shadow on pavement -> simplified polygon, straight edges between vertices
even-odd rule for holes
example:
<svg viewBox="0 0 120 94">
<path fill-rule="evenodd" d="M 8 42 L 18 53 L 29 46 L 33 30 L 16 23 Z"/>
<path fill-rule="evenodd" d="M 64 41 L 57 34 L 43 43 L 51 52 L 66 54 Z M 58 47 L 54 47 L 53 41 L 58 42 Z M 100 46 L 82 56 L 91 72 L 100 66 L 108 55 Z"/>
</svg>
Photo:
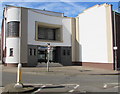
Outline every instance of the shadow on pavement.
<svg viewBox="0 0 120 94">
<path fill-rule="evenodd" d="M 103 73 L 105 74 L 89 74 L 92 75 L 120 75 L 120 73 L 105 73 L 107 74 Z"/>
<path fill-rule="evenodd" d="M 55 88 L 64 88 L 66 86 L 48 86 L 43 88 L 44 89 L 49 89 L 52 88 L 50 89 Z"/>
</svg>

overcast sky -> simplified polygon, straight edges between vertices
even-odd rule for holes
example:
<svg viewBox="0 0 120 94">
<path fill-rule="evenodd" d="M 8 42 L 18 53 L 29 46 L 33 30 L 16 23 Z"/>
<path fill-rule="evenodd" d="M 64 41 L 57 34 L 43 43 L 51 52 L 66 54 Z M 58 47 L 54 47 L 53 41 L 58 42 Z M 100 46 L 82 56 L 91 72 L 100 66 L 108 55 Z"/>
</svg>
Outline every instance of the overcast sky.
<svg viewBox="0 0 120 94">
<path fill-rule="evenodd" d="M 53 0 L 51 1 L 49 0 L 49 2 L 45 2 L 48 0 L 42 0 L 42 2 L 37 0 L 37 2 L 34 1 L 33 3 L 33 0 L 16 0 L 19 1 L 20 2 L 14 2 L 15 0 L 3 0 L 1 4 L 0 2 L 0 26 L 1 28 L 2 17 L 3 9 L 5 6 L 6 5 L 11 5 L 15 6 L 24 7 L 38 9 L 44 9 L 50 11 L 59 12 L 64 13 L 65 16 L 71 17 L 75 17 L 84 10 L 97 4 L 101 4 L 105 3 L 112 4 L 113 6 L 113 10 L 119 9 L 118 8 L 118 0 L 105 0 L 110 2 L 97 2 L 98 1 L 100 0 L 96 0 L 96 2 L 95 1 L 95 0 L 91 2 L 82 2 L 79 0 L 72 0 L 75 2 L 73 2 L 70 0 L 69 1 L 67 0 L 67 2 L 64 0 L 59 0 L 59 3 L 58 0 L 56 1 L 58 2 L 53 2 Z"/>
</svg>

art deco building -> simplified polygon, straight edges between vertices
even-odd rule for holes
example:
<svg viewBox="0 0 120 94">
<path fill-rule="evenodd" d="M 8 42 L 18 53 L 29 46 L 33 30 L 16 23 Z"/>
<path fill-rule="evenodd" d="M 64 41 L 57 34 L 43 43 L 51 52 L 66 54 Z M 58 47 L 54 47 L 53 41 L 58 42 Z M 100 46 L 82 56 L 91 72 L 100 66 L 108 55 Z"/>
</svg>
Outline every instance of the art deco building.
<svg viewBox="0 0 120 94">
<path fill-rule="evenodd" d="M 21 65 L 31 66 L 35 66 L 40 62 L 46 62 L 47 60 L 47 43 L 50 43 L 51 47 L 52 47 L 50 53 L 50 61 L 52 62 L 59 63 L 63 65 L 78 65 L 89 66 L 108 69 L 119 69 L 120 67 L 120 37 L 120 14 L 116 12 L 113 11 L 112 6 L 112 5 L 107 4 L 104 4 L 100 5 L 96 5 L 83 11 L 84 12 L 78 15 L 78 16 L 74 18 L 70 17 L 64 17 L 63 13 L 52 12 L 50 11 L 33 9 L 21 7 L 10 6 L 6 6 L 4 10 L 4 17 L 2 27 L 2 62 L 8 65 L 17 65 L 19 62 L 23 64 Z"/>
</svg>

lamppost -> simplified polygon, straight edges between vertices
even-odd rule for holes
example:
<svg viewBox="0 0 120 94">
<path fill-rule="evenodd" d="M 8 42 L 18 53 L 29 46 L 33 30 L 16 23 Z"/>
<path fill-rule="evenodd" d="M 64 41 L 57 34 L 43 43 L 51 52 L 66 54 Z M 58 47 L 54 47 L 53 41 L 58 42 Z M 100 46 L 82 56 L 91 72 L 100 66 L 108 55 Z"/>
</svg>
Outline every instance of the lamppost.
<svg viewBox="0 0 120 94">
<path fill-rule="evenodd" d="M 50 44 L 51 43 L 47 43 L 47 72 L 49 72 L 49 57 L 50 53 L 49 55 L 50 52 L 50 47 L 51 49 Z"/>
<path fill-rule="evenodd" d="M 114 17 L 114 48 L 113 46 L 114 51 L 115 61 L 115 70 L 117 70 L 117 38 L 116 33 L 117 35 L 116 30 L 116 21 L 115 12 L 116 14 L 115 10 L 113 11 Z"/>
</svg>

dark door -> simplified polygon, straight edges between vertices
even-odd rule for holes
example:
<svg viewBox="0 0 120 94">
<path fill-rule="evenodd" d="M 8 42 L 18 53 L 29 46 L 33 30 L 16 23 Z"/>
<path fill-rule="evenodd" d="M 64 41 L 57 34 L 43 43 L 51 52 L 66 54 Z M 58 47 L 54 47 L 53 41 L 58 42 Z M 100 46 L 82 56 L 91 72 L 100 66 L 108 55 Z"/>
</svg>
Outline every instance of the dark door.
<svg viewBox="0 0 120 94">
<path fill-rule="evenodd" d="M 56 47 L 56 61 L 62 64 L 63 65 L 72 65 L 71 52 L 71 47 Z"/>
</svg>

